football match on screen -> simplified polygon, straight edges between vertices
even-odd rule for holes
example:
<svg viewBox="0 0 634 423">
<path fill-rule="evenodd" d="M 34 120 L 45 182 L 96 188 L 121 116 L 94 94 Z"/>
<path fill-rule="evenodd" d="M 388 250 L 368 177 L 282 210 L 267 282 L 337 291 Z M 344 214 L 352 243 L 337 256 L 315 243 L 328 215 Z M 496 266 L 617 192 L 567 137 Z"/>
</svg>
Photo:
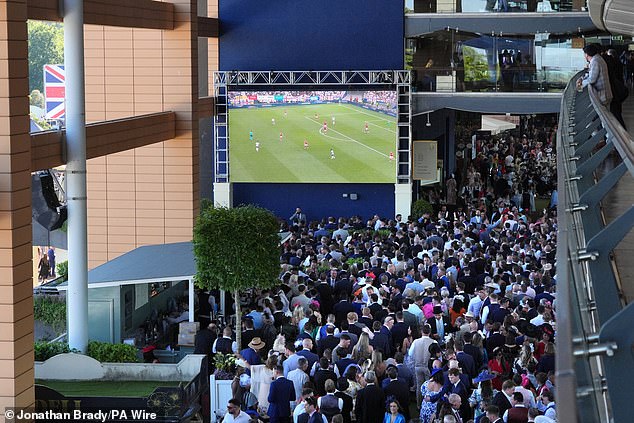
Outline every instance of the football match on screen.
<svg viewBox="0 0 634 423">
<path fill-rule="evenodd" d="M 229 93 L 229 134 L 230 182 L 292 182 L 359 183 L 391 183 L 395 182 L 397 129 L 396 124 L 396 91 L 237 91 Z"/>
</svg>

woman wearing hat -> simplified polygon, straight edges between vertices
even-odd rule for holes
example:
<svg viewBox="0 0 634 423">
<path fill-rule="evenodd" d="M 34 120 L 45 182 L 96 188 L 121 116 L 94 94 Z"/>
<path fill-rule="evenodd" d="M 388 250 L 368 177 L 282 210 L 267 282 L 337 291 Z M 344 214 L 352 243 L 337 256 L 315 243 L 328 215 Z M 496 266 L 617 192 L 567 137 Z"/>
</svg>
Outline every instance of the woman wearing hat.
<svg viewBox="0 0 634 423">
<path fill-rule="evenodd" d="M 260 337 L 254 337 L 248 345 L 248 347 L 240 352 L 241 357 L 250 365 L 257 365 L 262 364 L 261 358 L 259 353 L 261 349 L 265 346 L 265 344 Z"/>
<path fill-rule="evenodd" d="M 473 379 L 474 383 L 478 384 L 478 388 L 474 389 L 469 399 L 469 403 L 474 410 L 474 422 L 478 422 L 485 413 L 486 406 L 490 405 L 493 398 L 498 391 L 492 388 L 492 384 L 491 381 L 496 377 L 487 370 L 483 370 L 477 377 Z"/>
<path fill-rule="evenodd" d="M 431 397 L 439 393 L 443 387 L 444 379 L 442 369 L 437 368 L 432 371 L 430 379 L 424 382 L 421 388 L 421 392 L 423 400 L 421 404 L 420 415 L 420 423 L 432 423 L 437 407 L 437 401 L 432 403 Z"/>
</svg>

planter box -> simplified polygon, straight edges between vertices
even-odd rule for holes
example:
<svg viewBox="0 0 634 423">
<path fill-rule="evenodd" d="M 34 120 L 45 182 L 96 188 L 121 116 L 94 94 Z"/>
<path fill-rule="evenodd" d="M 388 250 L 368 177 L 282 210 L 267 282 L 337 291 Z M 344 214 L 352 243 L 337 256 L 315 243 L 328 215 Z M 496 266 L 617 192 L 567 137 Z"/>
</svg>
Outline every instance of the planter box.
<svg viewBox="0 0 634 423">
<path fill-rule="evenodd" d="M 216 380 L 213 374 L 210 377 L 210 416 L 212 416 L 212 421 L 215 421 L 213 416 L 225 416 L 227 403 L 232 397 L 231 380 Z"/>
<path fill-rule="evenodd" d="M 81 354 L 67 353 L 52 357 L 44 362 L 35 362 L 35 379 L 54 380 L 113 380 L 128 381 L 133 380 L 144 381 L 181 381 L 188 382 L 200 372 L 201 362 L 206 355 L 187 355 L 178 363 L 173 364 L 153 363 L 101 363 L 90 357 Z"/>
</svg>

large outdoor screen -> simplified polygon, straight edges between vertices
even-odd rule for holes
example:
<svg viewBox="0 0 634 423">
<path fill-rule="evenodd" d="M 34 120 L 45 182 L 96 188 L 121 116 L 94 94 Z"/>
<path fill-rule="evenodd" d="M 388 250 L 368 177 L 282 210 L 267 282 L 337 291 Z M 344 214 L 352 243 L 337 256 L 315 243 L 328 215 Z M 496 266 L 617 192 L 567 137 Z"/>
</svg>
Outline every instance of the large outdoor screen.
<svg viewBox="0 0 634 423">
<path fill-rule="evenodd" d="M 396 178 L 396 154 L 397 130 L 396 125 L 397 97 L 395 91 L 230 91 L 229 96 L 229 158 L 231 182 L 272 182 L 383 183 L 394 183 Z"/>
</svg>

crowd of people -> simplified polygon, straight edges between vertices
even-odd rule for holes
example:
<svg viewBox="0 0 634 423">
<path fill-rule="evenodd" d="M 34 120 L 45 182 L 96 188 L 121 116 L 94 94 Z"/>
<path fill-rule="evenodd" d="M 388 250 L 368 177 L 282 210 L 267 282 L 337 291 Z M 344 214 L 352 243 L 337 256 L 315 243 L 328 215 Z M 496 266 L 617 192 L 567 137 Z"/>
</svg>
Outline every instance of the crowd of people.
<svg viewBox="0 0 634 423">
<path fill-rule="evenodd" d="M 311 223 L 299 207 L 287 223 L 291 235 L 282 247 L 279 287 L 245 292 L 240 303 L 243 310 L 241 345 L 237 345 L 230 322 L 216 338 L 209 353 L 236 354 L 239 364 L 233 383 L 233 398 L 227 406 L 226 423 L 260 418 L 275 423 L 341 423 L 468 422 L 557 422 L 554 375 L 556 327 L 556 262 L 557 220 L 554 206 L 536 211 L 535 199 L 556 204 L 553 127 L 540 128 L 525 122 L 521 137 L 508 135 L 475 140 L 475 153 L 458 161 L 457 174 L 445 183 L 443 192 L 434 192 L 435 211 L 418 216 L 385 218 L 331 218 Z"/>
<path fill-rule="evenodd" d="M 393 90 L 389 91 L 348 91 L 342 100 L 345 101 L 369 107 L 374 110 L 380 111 L 395 115 L 397 106 L 397 96 L 396 91 Z"/>
</svg>

